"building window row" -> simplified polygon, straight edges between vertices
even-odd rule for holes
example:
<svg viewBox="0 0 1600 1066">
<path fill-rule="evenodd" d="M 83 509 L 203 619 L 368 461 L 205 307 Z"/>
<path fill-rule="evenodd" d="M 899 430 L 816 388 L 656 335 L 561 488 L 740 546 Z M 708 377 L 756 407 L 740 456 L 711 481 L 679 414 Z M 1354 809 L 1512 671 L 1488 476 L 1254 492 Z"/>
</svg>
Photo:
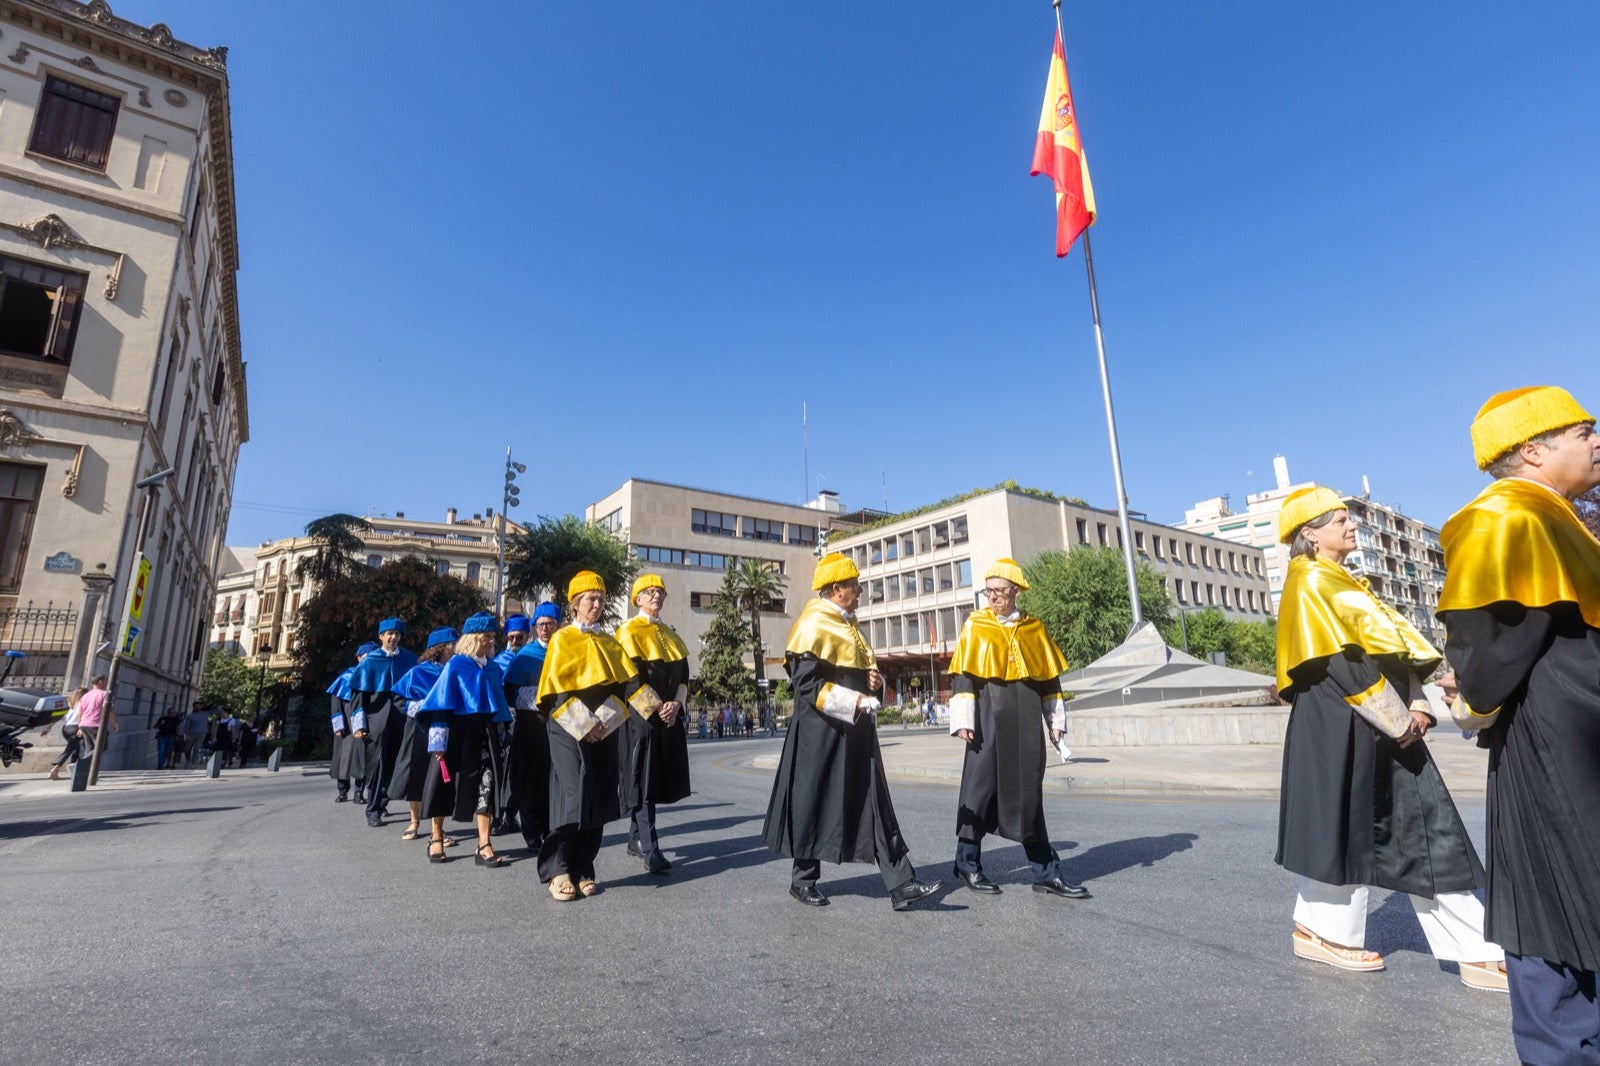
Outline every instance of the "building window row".
<svg viewBox="0 0 1600 1066">
<path fill-rule="evenodd" d="M 931 650 L 934 644 L 945 650 L 955 639 L 973 608 L 967 604 L 942 609 L 874 618 L 865 623 L 870 646 L 886 649 L 923 645 Z"/>
<path fill-rule="evenodd" d="M 631 546 L 632 554 L 642 562 L 649 564 L 687 567 L 697 569 L 724 571 L 731 565 L 738 565 L 747 561 L 758 562 L 780 574 L 784 573 L 785 567 L 783 561 L 752 557 L 636 544 Z"/>
<path fill-rule="evenodd" d="M 866 602 L 873 604 L 971 587 L 972 577 L 970 558 L 870 579 L 864 585 Z"/>
<path fill-rule="evenodd" d="M 1271 603 L 1267 592 L 1227 585 L 1172 578 L 1170 587 L 1177 605 L 1184 608 L 1216 608 L 1237 613 L 1271 614 Z"/>
<path fill-rule="evenodd" d="M 968 520 L 962 515 L 857 545 L 852 550 L 857 567 L 863 569 L 869 566 L 882 564 L 929 553 L 936 550 L 967 543 L 969 539 Z"/>
<path fill-rule="evenodd" d="M 810 547 L 818 542 L 818 528 L 813 525 L 790 523 L 779 520 L 694 508 L 691 512 L 691 529 L 694 533 L 719 536 L 738 537 L 745 539 Z"/>
</svg>

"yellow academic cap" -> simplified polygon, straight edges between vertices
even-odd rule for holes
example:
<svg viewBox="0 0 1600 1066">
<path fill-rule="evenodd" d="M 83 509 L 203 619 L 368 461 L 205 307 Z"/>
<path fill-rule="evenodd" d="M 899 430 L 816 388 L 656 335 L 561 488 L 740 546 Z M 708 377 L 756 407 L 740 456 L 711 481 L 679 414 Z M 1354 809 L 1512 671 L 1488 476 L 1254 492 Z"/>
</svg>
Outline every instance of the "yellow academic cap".
<svg viewBox="0 0 1600 1066">
<path fill-rule="evenodd" d="M 1030 587 L 1019 564 L 1014 559 L 1003 557 L 995 560 L 986 571 L 984 576 L 985 580 L 992 578 L 999 578 L 1010 582 L 1022 590 L 1026 590 Z"/>
<path fill-rule="evenodd" d="M 636 601 L 640 593 L 649 588 L 658 588 L 665 592 L 666 588 L 663 580 L 658 574 L 646 573 L 638 576 L 632 584 L 630 594 L 630 602 Z"/>
<path fill-rule="evenodd" d="M 569 602 L 577 598 L 580 594 L 591 591 L 597 591 L 604 594 L 606 590 L 603 579 L 597 573 L 587 570 L 576 573 L 569 583 L 567 591 L 567 598 Z"/>
<path fill-rule="evenodd" d="M 1485 471 L 1494 461 L 1533 437 L 1575 424 L 1593 422 L 1594 418 L 1563 388 L 1552 386 L 1532 386 L 1497 393 L 1480 408 L 1471 426 L 1471 434 L 1477 467 Z"/>
<path fill-rule="evenodd" d="M 826 554 L 819 562 L 813 577 L 813 590 L 821 590 L 830 585 L 859 577 L 859 571 L 855 564 L 845 555 L 838 552 Z"/>
<path fill-rule="evenodd" d="M 1347 508 L 1346 503 L 1338 494 L 1323 486 L 1313 486 L 1292 492 L 1284 499 L 1279 512 L 1279 543 L 1291 544 L 1297 531 L 1307 523 L 1331 511 Z"/>
</svg>

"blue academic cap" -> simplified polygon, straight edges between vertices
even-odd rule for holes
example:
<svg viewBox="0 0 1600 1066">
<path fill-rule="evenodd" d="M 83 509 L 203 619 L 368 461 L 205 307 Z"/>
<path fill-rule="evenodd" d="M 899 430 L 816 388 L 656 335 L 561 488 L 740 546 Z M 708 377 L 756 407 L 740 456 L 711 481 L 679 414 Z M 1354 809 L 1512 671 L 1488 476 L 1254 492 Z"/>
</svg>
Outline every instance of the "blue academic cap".
<svg viewBox="0 0 1600 1066">
<path fill-rule="evenodd" d="M 458 638 L 457 631 L 450 627 L 443 627 L 433 630 L 429 635 L 427 641 L 427 647 L 448 643 L 453 644 Z"/>
<path fill-rule="evenodd" d="M 378 633 L 381 635 L 386 632 L 393 630 L 399 631 L 403 637 L 405 633 L 405 624 L 398 617 L 391 617 L 380 622 L 378 628 Z"/>
<path fill-rule="evenodd" d="M 356 654 L 358 659 L 367 655 L 379 649 L 380 645 L 378 643 L 369 641 L 361 645 L 357 650 Z"/>
<path fill-rule="evenodd" d="M 525 633 L 531 631 L 531 623 L 527 616 L 518 613 L 508 616 L 505 625 L 505 631 L 507 635 L 519 632 Z"/>
<path fill-rule="evenodd" d="M 559 622 L 561 618 L 561 610 L 553 601 L 544 601 L 536 608 L 531 618 L 535 622 L 543 618 L 549 618 Z"/>
<path fill-rule="evenodd" d="M 466 619 L 461 629 L 462 635 L 487 632 L 495 633 L 499 627 L 495 616 L 487 611 L 480 611 Z"/>
</svg>

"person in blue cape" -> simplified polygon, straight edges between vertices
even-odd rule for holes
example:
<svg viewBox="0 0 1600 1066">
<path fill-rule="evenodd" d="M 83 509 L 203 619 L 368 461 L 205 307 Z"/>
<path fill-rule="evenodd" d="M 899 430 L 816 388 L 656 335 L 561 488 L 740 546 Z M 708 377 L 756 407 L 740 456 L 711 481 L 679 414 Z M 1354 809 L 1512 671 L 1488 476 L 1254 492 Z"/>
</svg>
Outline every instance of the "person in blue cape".
<svg viewBox="0 0 1600 1066">
<path fill-rule="evenodd" d="M 364 742 L 354 735 L 351 723 L 351 694 L 349 683 L 356 667 L 365 656 L 379 647 L 375 641 L 362 644 L 356 654 L 356 663 L 339 674 L 325 691 L 330 697 L 330 725 L 334 738 L 328 775 L 336 782 L 336 803 L 348 802 L 351 783 L 355 781 L 355 798 L 357 802 L 365 802 L 364 785 L 366 774 L 364 755 Z"/>
<path fill-rule="evenodd" d="M 386 784 L 398 753 L 405 714 L 405 701 L 394 691 L 397 680 L 418 663 L 417 656 L 400 646 L 406 628 L 400 618 L 388 618 L 379 623 L 379 647 L 360 661 L 350 679 L 353 734 L 363 739 L 368 781 L 367 824 L 372 827 L 380 827 L 387 812 L 388 797 Z"/>
<path fill-rule="evenodd" d="M 515 655 L 528 643 L 531 633 L 531 623 L 529 617 L 519 612 L 507 616 L 504 626 L 505 648 L 492 659 L 504 674 Z M 511 791 L 508 787 L 501 790 L 502 807 L 496 811 L 491 826 L 492 836 L 520 831 L 520 821 L 512 801 Z M 502 753 L 509 751 L 511 725 L 502 728 L 500 740 Z"/>
<path fill-rule="evenodd" d="M 513 718 L 504 698 L 504 676 L 491 659 L 498 625 L 494 615 L 481 611 L 465 620 L 453 655 L 417 708 L 418 727 L 425 730 L 429 764 L 423 791 L 421 815 L 432 820 L 428 856 L 431 863 L 445 862 L 444 818 L 476 823 L 478 842 L 476 865 L 495 868 L 504 864 L 490 842 L 492 813 L 500 807 L 497 794 L 505 779 L 495 725 Z"/>
<path fill-rule="evenodd" d="M 520 613 L 508 615 L 504 625 L 505 643 L 504 649 L 494 657 L 494 661 L 504 673 L 513 657 L 529 642 L 531 635 L 531 621 L 529 617 Z"/>
<path fill-rule="evenodd" d="M 395 690 L 406 702 L 406 717 L 396 762 L 387 787 L 390 798 L 407 802 L 409 810 L 409 821 L 402 840 L 416 840 L 420 834 L 421 807 L 429 760 L 426 745 L 426 729 L 418 726 L 416 716 L 421 702 L 441 674 L 444 665 L 453 654 L 458 635 L 454 628 L 442 627 L 430 633 L 427 646 L 417 665 L 399 679 Z M 447 847 L 456 844 L 452 838 L 446 837 Z"/>
<path fill-rule="evenodd" d="M 548 827 L 549 793 L 549 743 L 546 724 L 535 703 L 537 688 L 550 641 L 561 624 L 561 611 L 553 602 L 545 601 L 535 609 L 531 621 L 534 639 L 527 643 L 510 659 L 505 671 L 505 694 L 515 717 L 508 754 L 510 805 L 529 851 L 537 855 Z"/>
</svg>

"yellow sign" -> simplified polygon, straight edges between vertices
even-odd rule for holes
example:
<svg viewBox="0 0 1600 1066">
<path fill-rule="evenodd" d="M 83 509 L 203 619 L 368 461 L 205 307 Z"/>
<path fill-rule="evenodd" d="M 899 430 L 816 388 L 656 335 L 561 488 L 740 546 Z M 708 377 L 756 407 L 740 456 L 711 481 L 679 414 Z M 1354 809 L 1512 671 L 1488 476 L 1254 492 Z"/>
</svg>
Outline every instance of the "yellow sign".
<svg viewBox="0 0 1600 1066">
<path fill-rule="evenodd" d="M 134 581 L 129 600 L 128 616 L 131 621 L 138 622 L 142 620 L 142 613 L 147 593 L 152 566 L 150 560 L 141 554 L 135 570 Z"/>
</svg>

